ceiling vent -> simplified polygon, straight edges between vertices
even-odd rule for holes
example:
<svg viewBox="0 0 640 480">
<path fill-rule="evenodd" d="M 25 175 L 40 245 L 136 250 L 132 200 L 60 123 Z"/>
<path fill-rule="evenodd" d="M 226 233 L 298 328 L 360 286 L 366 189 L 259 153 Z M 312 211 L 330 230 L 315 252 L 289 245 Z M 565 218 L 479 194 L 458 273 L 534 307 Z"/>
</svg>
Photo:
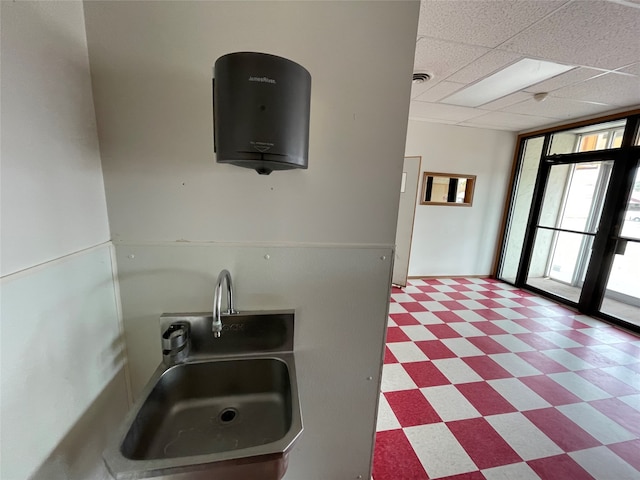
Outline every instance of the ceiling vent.
<svg viewBox="0 0 640 480">
<path fill-rule="evenodd" d="M 426 82 L 430 80 L 432 76 L 426 73 L 414 73 L 413 72 L 412 83 L 417 84 L 421 84 Z"/>
</svg>

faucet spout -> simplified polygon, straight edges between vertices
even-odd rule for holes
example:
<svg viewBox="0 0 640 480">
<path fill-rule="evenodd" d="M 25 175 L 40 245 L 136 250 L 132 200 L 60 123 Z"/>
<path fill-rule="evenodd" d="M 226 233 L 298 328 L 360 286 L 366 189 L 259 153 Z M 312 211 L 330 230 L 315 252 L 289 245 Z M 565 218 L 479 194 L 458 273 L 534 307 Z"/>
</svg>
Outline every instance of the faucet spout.
<svg viewBox="0 0 640 480">
<path fill-rule="evenodd" d="M 232 279 L 229 270 L 223 269 L 218 276 L 214 292 L 213 307 L 213 312 L 212 331 L 215 338 L 220 337 L 222 329 L 221 312 L 222 286 L 224 282 L 226 284 L 227 302 L 227 307 L 226 314 L 233 314 L 238 313 L 234 308 Z"/>
</svg>

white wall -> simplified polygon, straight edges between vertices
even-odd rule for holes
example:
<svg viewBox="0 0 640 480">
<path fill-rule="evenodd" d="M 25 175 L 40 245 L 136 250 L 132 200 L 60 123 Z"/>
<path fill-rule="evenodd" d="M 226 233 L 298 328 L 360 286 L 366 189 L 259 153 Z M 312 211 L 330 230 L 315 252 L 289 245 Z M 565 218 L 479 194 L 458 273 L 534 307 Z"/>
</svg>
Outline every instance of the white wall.
<svg viewBox="0 0 640 480">
<path fill-rule="evenodd" d="M 91 89 L 82 4 L 74 1 L 64 5 L 46 2 L 11 3 L 2 1 L 2 178 L 1 205 L 2 229 L 0 238 L 2 245 L 1 274 L 5 275 L 110 240 Z"/>
<path fill-rule="evenodd" d="M 121 418 L 127 406 L 123 369 L 123 347 L 120 331 L 105 199 L 92 100 L 82 2 L 2 2 L 1 151 L 1 258 L 2 262 L 0 343 L 1 369 L 1 447 L 0 476 L 3 480 L 44 479 L 86 479 L 101 476 L 100 454 L 111 426 L 104 421 Z M 70 434 L 80 431 L 87 433 L 79 441 Z"/>
<path fill-rule="evenodd" d="M 104 424 L 104 417 L 121 421 L 127 408 L 127 399 L 124 387 L 124 347 L 118 324 L 118 315 L 112 268 L 112 246 L 102 246 L 2 278 L 2 334 L 1 338 L 2 374 L 1 382 L 2 408 L 2 458 L 0 477 L 4 480 L 20 480 L 32 477 L 36 470 L 45 469 L 50 474 L 39 477 L 43 480 L 103 478 L 92 475 L 107 474 L 101 467 L 100 456 L 113 425 Z M 106 394 L 112 401 L 90 422 L 78 422 L 95 401 L 99 401 L 105 389 L 112 383 L 116 384 Z M 87 435 L 67 448 L 58 448 L 71 430 L 85 428 Z M 91 449 L 84 449 L 82 457 L 77 456 L 77 448 L 91 444 Z M 117 393 L 110 393 L 115 388 Z"/>
<path fill-rule="evenodd" d="M 369 476 L 391 272 L 391 255 L 394 239 L 418 15 L 420 2 L 256 2 L 86 2 L 84 11 L 111 230 L 118 254 L 124 319 L 134 394 L 138 393 L 160 360 L 157 318 L 164 311 L 210 309 L 215 278 L 222 267 L 229 268 L 235 279 L 238 308 L 296 308 L 296 347 L 305 431 L 290 459 L 288 480 L 328 480 Z M 219 56 L 236 51 L 259 51 L 283 56 L 302 64 L 312 75 L 309 170 L 276 172 L 267 177 L 233 166 L 216 164 L 212 146 L 211 67 Z M 265 264 L 263 247 L 271 249 L 269 263 Z"/>
<path fill-rule="evenodd" d="M 417 203 L 409 268 L 409 276 L 486 275 L 491 274 L 511 171 L 516 134 L 510 132 L 446 125 L 410 120 L 407 134 L 405 154 L 409 156 L 422 156 L 422 171 L 477 175 L 472 207 L 459 207 L 424 205 Z"/>
<path fill-rule="evenodd" d="M 114 240 L 253 242 L 394 243 L 399 181 L 407 116 L 407 76 L 411 74 L 415 38 L 410 38 L 417 23 L 416 2 L 262 2 L 91 2 L 85 5 L 88 41 L 111 228 Z M 211 68 L 218 57 L 234 51 L 260 51 L 292 59 L 308 69 L 312 77 L 311 122 L 309 169 L 274 173 L 265 178 L 251 170 L 215 163 L 212 142 Z"/>
</svg>

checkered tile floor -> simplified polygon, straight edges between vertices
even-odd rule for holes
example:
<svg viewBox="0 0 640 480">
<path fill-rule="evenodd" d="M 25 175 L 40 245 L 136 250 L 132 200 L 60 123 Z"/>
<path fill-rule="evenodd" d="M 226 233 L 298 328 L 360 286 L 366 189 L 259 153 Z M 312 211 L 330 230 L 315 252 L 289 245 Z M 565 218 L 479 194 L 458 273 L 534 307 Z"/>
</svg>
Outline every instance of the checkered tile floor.
<svg viewBox="0 0 640 480">
<path fill-rule="evenodd" d="M 414 280 L 403 290 L 394 288 L 391 301 L 374 458 L 373 480 L 416 480 L 442 478 L 462 480 L 490 479 L 597 480 L 640 479 L 640 338 L 529 293 L 494 280 L 471 278 L 465 279 Z"/>
</svg>

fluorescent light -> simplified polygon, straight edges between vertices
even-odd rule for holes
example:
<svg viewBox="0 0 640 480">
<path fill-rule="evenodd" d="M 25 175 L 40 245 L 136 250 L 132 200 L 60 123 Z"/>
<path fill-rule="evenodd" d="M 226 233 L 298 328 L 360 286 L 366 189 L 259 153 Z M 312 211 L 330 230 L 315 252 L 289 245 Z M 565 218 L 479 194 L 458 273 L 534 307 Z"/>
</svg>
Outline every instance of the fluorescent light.
<svg viewBox="0 0 640 480">
<path fill-rule="evenodd" d="M 477 107 L 520 90 L 534 84 L 538 83 L 575 68 L 574 66 L 564 65 L 551 62 L 525 58 L 474 84 L 457 92 L 441 101 L 443 103 L 469 107 Z"/>
</svg>

